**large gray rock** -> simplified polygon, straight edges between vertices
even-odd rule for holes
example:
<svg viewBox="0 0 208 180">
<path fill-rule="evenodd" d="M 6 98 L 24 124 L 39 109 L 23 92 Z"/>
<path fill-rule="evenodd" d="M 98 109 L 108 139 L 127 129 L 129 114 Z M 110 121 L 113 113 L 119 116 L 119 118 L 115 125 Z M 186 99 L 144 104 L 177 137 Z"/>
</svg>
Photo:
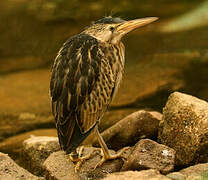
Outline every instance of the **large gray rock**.
<svg viewBox="0 0 208 180">
<path fill-rule="evenodd" d="M 122 168 L 122 170 L 136 170 L 151 169 L 155 169 L 159 171 L 164 174 L 166 174 L 171 171 L 173 170 L 174 166 L 175 155 L 175 151 L 173 149 L 161 144 L 159 144 L 151 140 L 147 139 L 143 139 L 138 142 L 133 148 L 132 152 L 125 162 Z"/>
<path fill-rule="evenodd" d="M 117 150 L 121 149 L 121 148 L 129 145 L 133 145 L 137 142 L 142 138 L 155 138 L 157 135 L 160 120 L 162 119 L 162 115 L 158 112 L 150 112 L 142 110 L 140 110 L 129 115 L 123 119 L 118 122 L 114 125 L 106 130 L 101 134 L 109 148 Z M 97 140 L 97 138 L 95 138 L 93 143 L 94 145 L 98 145 Z"/>
<path fill-rule="evenodd" d="M 39 136 L 30 136 L 32 137 L 28 139 L 23 142 L 23 158 L 24 166 L 29 170 L 35 174 L 38 175 L 42 175 L 43 171 L 43 164 L 44 162 L 50 154 L 56 151 L 60 150 L 60 148 L 57 137 Z"/>
<path fill-rule="evenodd" d="M 102 180 L 171 180 L 171 179 L 165 176 L 160 174 L 159 171 L 151 169 L 149 170 L 144 170 L 137 172 L 139 171 L 129 171 L 113 173 L 108 175 Z"/>
<path fill-rule="evenodd" d="M 176 150 L 176 165 L 187 165 L 191 163 L 206 162 L 208 161 L 208 103 L 195 97 L 181 93 L 175 92 L 170 95 L 167 102 L 165 107 L 163 110 L 163 120 L 160 125 L 159 135 L 158 138 L 161 143 L 166 145 Z"/>
<path fill-rule="evenodd" d="M 33 175 L 26 170 L 17 165 L 7 154 L 4 154 L 0 152 L 0 180 L 29 180 L 27 179 L 33 180 L 37 180 L 42 179 L 44 178 L 37 177 Z"/>
</svg>

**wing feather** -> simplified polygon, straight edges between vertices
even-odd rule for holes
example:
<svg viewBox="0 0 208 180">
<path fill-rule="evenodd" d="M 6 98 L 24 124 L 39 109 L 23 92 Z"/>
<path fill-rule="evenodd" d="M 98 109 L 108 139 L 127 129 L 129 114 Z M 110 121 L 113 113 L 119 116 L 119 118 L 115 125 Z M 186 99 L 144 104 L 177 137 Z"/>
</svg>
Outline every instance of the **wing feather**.
<svg viewBox="0 0 208 180">
<path fill-rule="evenodd" d="M 88 35 L 80 34 L 68 40 L 60 50 L 54 62 L 50 84 L 50 92 L 52 103 L 52 111 L 55 118 L 57 130 L 58 130 L 59 140 L 61 146 L 64 150 L 68 148 L 72 142 L 71 141 L 76 125 L 79 127 L 81 134 L 87 134 L 95 125 L 103 115 L 112 100 L 112 95 L 114 92 L 116 81 L 115 70 L 112 66 L 112 62 L 109 61 L 110 57 L 106 59 L 105 49 L 102 50 L 102 46 L 100 48 L 96 39 Z"/>
</svg>

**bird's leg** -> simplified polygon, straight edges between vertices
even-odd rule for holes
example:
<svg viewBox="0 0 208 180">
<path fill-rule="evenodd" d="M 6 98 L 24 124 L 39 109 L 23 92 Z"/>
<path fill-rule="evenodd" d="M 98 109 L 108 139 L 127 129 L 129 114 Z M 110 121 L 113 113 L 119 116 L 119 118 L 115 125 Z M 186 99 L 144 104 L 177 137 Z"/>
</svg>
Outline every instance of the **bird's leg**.
<svg viewBox="0 0 208 180">
<path fill-rule="evenodd" d="M 84 161 L 90 159 L 94 152 L 98 150 L 95 149 L 91 152 L 85 156 L 82 157 L 83 149 L 84 151 L 84 146 L 80 146 L 79 150 L 78 148 L 78 154 L 76 151 L 71 153 L 70 156 L 71 161 L 76 163 L 75 168 L 75 172 L 78 172 L 80 168 L 80 167 Z"/>
<path fill-rule="evenodd" d="M 99 132 L 97 125 L 95 128 L 96 128 L 96 132 L 98 140 L 99 143 L 101 147 L 101 151 L 102 157 L 101 161 L 97 164 L 95 168 L 96 168 L 102 165 L 105 161 L 110 160 L 116 159 L 119 158 L 125 158 L 122 154 L 128 149 L 129 149 L 128 147 L 123 149 L 123 150 L 118 153 L 115 154 L 111 154 L 108 148 L 101 135 Z"/>
<path fill-rule="evenodd" d="M 79 156 L 77 152 L 76 153 L 76 149 L 75 151 L 71 152 L 69 155 L 70 160 L 73 162 L 78 162 L 78 158 L 79 160 L 78 156 Z"/>
</svg>

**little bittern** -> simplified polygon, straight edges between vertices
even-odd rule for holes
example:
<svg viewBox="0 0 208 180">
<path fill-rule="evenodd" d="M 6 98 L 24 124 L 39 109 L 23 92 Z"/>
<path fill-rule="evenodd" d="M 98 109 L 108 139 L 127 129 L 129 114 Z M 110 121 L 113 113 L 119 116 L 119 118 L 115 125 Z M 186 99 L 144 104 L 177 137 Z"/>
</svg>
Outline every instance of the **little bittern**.
<svg viewBox="0 0 208 180">
<path fill-rule="evenodd" d="M 95 127 L 98 140 L 103 152 L 103 157 L 100 163 L 100 165 L 106 160 L 121 157 L 121 153 L 111 155 L 102 137 L 99 133 L 97 126 L 110 104 L 117 91 L 122 78 L 123 70 L 124 72 L 125 52 L 124 46 L 120 39 L 129 32 L 135 29 L 148 24 L 158 19 L 155 17 L 151 17 L 126 21 L 119 18 L 106 17 L 93 23 L 82 32 L 81 33 L 70 38 L 66 41 L 58 53 L 53 66 L 50 84 L 50 92 L 52 104 L 52 111 L 55 118 L 56 126 L 58 134 L 60 146 L 67 153 L 73 153 L 82 142 L 90 133 Z"/>
</svg>

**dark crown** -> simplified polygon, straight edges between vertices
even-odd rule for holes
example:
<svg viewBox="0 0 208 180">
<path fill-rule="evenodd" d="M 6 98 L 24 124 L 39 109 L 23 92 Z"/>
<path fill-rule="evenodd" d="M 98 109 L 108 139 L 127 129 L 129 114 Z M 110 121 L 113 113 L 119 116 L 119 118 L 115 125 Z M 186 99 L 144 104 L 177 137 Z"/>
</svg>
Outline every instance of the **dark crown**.
<svg viewBox="0 0 208 180">
<path fill-rule="evenodd" d="M 95 24 L 114 24 L 123 22 L 126 21 L 120 18 L 105 17 L 105 18 L 100 19 L 92 23 Z"/>
</svg>

